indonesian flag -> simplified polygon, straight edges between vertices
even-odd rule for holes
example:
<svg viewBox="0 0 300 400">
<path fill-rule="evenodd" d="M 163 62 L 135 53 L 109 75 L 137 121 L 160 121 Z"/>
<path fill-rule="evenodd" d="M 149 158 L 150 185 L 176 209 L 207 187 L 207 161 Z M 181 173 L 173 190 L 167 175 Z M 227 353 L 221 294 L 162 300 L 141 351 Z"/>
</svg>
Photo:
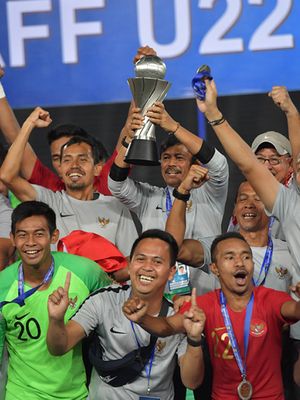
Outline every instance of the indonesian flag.
<svg viewBox="0 0 300 400">
<path fill-rule="evenodd" d="M 73 230 L 70 234 L 59 240 L 57 247 L 58 251 L 66 252 L 72 254 L 88 258 L 98 263 L 103 270 L 108 273 L 112 273 L 126 267 L 127 265 L 127 261 L 125 257 L 118 249 L 115 245 L 105 238 L 97 234 L 80 230 Z"/>
</svg>

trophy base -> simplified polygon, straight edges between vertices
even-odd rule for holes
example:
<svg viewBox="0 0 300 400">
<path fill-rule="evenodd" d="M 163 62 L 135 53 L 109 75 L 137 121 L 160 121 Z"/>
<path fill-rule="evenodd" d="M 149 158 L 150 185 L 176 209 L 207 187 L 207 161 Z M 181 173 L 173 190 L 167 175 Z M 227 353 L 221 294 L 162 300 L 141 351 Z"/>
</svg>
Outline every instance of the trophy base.
<svg viewBox="0 0 300 400">
<path fill-rule="evenodd" d="M 129 164 L 140 165 L 151 166 L 155 166 L 160 165 L 156 143 L 154 140 L 137 139 L 133 139 L 127 153 L 125 157 L 125 162 Z"/>
</svg>

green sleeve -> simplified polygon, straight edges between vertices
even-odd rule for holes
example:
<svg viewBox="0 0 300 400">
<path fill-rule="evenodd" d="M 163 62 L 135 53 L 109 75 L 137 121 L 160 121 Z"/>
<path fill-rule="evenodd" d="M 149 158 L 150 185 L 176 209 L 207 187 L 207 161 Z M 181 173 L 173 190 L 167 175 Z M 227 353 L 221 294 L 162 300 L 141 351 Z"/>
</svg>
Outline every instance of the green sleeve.
<svg viewBox="0 0 300 400">
<path fill-rule="evenodd" d="M 4 345 L 5 342 L 5 338 L 6 324 L 4 319 L 2 313 L 0 313 L 0 366 L 2 362 L 2 361 Z"/>
</svg>

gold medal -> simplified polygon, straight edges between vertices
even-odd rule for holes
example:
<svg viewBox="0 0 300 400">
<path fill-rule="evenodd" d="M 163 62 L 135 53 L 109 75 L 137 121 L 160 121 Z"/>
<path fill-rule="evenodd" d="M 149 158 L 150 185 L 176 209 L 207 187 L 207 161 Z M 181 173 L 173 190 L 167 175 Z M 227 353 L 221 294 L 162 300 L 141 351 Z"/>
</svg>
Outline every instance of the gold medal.
<svg viewBox="0 0 300 400">
<path fill-rule="evenodd" d="M 243 378 L 242 382 L 238 385 L 237 391 L 238 393 L 239 399 L 244 400 L 250 400 L 252 395 L 252 387 L 251 383 L 244 378 Z"/>
</svg>

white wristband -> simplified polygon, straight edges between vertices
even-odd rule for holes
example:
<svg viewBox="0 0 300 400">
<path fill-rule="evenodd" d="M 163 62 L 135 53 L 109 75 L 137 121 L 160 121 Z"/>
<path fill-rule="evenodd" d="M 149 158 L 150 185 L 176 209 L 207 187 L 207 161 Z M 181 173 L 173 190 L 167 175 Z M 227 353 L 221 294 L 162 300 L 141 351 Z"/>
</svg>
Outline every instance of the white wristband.
<svg viewBox="0 0 300 400">
<path fill-rule="evenodd" d="M 5 97 L 6 97 L 3 86 L 2 85 L 0 81 L 0 99 L 4 98 Z"/>
</svg>

